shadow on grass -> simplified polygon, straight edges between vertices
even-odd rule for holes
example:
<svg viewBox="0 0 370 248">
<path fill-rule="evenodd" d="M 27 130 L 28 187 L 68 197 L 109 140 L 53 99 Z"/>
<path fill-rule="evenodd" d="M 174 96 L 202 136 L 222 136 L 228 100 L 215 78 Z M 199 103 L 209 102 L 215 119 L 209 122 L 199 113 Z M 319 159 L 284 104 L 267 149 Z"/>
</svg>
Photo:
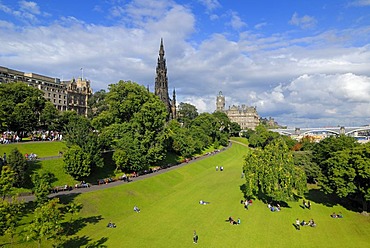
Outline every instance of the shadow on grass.
<svg viewBox="0 0 370 248">
<path fill-rule="evenodd" d="M 82 218 L 80 218 L 66 222 L 62 223 L 62 226 L 65 231 L 66 229 L 66 235 L 69 236 L 76 234 L 76 233 L 82 229 L 88 225 L 86 224 L 94 224 L 94 225 L 104 219 L 99 215 L 97 216 L 93 216 Z"/>
<path fill-rule="evenodd" d="M 92 241 L 89 237 L 85 236 L 79 237 L 81 236 L 77 236 L 65 241 L 62 245 L 62 247 L 69 248 L 76 248 L 84 246 L 87 248 L 101 248 L 108 247 L 105 245 L 104 244 L 108 239 L 107 237 L 103 237 L 100 239 L 96 241 Z"/>
<path fill-rule="evenodd" d="M 326 194 L 318 189 L 311 189 L 305 194 L 305 198 L 319 204 L 322 204 L 328 207 L 332 207 L 336 205 L 340 205 L 348 210 L 356 212 L 360 212 L 364 209 L 362 209 L 362 205 L 359 201 L 354 198 L 347 197 L 345 198 L 340 198 L 333 194 Z"/>
<path fill-rule="evenodd" d="M 245 193 L 246 191 L 246 186 L 247 185 L 243 184 L 239 186 L 242 193 L 243 193 L 244 199 L 257 199 L 261 201 L 266 204 L 270 204 L 269 203 L 274 206 L 278 205 L 279 203 L 280 207 L 287 208 L 291 208 L 287 202 L 285 201 L 281 201 L 273 200 L 273 198 L 268 196 L 262 192 L 260 190 L 258 193 L 256 197 L 255 198 L 247 196 Z M 297 200 L 298 198 L 295 194 L 294 196 L 294 200 Z"/>
</svg>

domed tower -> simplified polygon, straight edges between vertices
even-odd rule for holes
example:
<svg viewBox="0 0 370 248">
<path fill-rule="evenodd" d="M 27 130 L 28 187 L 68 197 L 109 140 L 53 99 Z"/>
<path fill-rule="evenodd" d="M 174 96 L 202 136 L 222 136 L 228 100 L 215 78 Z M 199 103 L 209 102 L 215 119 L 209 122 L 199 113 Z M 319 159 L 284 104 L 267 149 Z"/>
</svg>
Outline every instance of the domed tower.
<svg viewBox="0 0 370 248">
<path fill-rule="evenodd" d="M 222 94 L 222 91 L 220 91 L 217 97 L 216 102 L 216 111 L 221 111 L 222 113 L 225 109 L 225 98 Z"/>
</svg>

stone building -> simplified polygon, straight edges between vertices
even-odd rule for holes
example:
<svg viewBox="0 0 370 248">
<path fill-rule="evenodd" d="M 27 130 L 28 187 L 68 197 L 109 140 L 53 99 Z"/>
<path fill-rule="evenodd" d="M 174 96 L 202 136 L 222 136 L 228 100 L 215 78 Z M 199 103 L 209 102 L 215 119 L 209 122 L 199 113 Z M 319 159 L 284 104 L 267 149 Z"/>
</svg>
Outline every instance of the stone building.
<svg viewBox="0 0 370 248">
<path fill-rule="evenodd" d="M 231 122 L 235 122 L 239 124 L 242 130 L 250 129 L 254 130 L 259 124 L 260 122 L 260 118 L 255 107 L 243 105 L 241 106 L 236 106 L 234 105 L 225 110 L 225 95 L 224 97 L 221 91 L 220 91 L 216 99 L 216 111 L 220 111 L 225 113 L 229 118 Z"/>
<path fill-rule="evenodd" d="M 0 66 L 0 83 L 21 82 L 27 83 L 29 86 L 34 87 L 40 90 L 44 93 L 44 98 L 53 103 L 59 111 L 73 110 L 82 115 L 87 115 L 87 108 L 88 110 L 87 100 L 92 94 L 92 90 L 90 86 L 90 81 L 79 78 L 76 82 L 75 78 L 70 81 L 65 81 L 61 82 L 59 78 L 54 78 L 33 73 L 27 73 Z"/>
<path fill-rule="evenodd" d="M 90 85 L 90 81 L 86 80 L 87 79 L 78 78 L 77 80 L 73 79 L 70 81 L 64 81 L 63 84 L 66 85 L 67 89 L 67 94 L 68 98 L 67 103 L 68 110 L 72 110 L 77 112 L 79 115 L 83 115 L 87 116 L 88 110 L 88 100 L 93 93 L 91 88 Z"/>
<path fill-rule="evenodd" d="M 161 39 L 159 54 L 156 70 L 155 87 L 155 95 L 157 95 L 164 104 L 165 104 L 168 115 L 167 120 L 176 119 L 176 93 L 174 88 L 173 92 L 173 96 L 172 101 L 169 97 L 168 88 L 168 82 L 167 71 L 165 55 L 163 41 L 163 39 Z"/>
</svg>

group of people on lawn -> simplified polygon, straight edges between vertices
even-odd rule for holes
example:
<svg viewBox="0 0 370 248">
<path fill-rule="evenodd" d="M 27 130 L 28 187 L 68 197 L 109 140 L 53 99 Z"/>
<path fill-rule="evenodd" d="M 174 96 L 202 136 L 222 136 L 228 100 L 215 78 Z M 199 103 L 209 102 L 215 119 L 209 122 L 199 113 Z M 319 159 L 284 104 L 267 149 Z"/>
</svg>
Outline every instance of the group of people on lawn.
<svg viewBox="0 0 370 248">
<path fill-rule="evenodd" d="M 311 220 L 308 222 L 307 222 L 304 220 L 303 219 L 301 223 L 297 217 L 295 224 L 296 229 L 299 230 L 300 230 L 300 226 L 307 226 L 316 227 L 316 224 L 313 219 L 309 219 Z"/>
</svg>

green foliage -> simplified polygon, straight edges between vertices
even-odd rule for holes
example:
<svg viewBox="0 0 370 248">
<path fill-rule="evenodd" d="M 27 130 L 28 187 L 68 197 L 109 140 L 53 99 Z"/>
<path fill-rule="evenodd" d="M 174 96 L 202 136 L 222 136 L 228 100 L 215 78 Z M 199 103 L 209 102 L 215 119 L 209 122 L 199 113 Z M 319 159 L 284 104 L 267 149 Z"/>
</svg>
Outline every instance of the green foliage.
<svg viewBox="0 0 370 248">
<path fill-rule="evenodd" d="M 10 200 L 12 201 L 2 199 L 1 201 L 0 199 L 0 236 L 5 234 L 9 235 L 11 240 L 11 244 L 13 244 L 13 238 L 16 232 L 16 229 L 22 217 L 22 212 L 24 208 L 24 203 L 20 202 L 14 197 Z"/>
<path fill-rule="evenodd" d="M 239 124 L 235 122 L 231 122 L 230 129 L 230 135 L 234 137 L 239 137 L 239 134 L 241 130 L 241 128 Z"/>
<path fill-rule="evenodd" d="M 112 113 L 115 118 L 117 123 L 121 123 L 130 121 L 134 114 L 139 112 L 144 103 L 148 101 L 151 94 L 147 90 L 144 86 L 141 86 L 133 82 L 129 81 L 124 81 L 120 80 L 117 84 L 113 84 L 109 85 L 109 91 L 106 97 L 106 101 L 109 107 L 109 111 Z"/>
<path fill-rule="evenodd" d="M 2 124 L 2 128 L 7 127 L 8 130 L 21 131 L 29 131 L 36 130 L 38 123 L 39 116 L 41 112 L 44 107 L 46 101 L 43 96 L 43 92 L 35 88 L 30 87 L 26 84 L 22 83 L 7 83 L 5 84 L 0 84 L 0 113 L 4 113 L 5 124 Z M 3 129 L 0 131 L 4 131 L 7 129 Z"/>
<path fill-rule="evenodd" d="M 246 180 L 245 193 L 248 197 L 255 196 L 260 192 L 273 199 L 273 200 L 282 201 L 292 199 L 295 192 L 301 196 L 306 190 L 306 180 L 304 172 L 301 168 L 294 166 L 292 153 L 282 139 L 275 139 L 263 149 L 258 148 L 249 152 L 246 156 L 243 168 Z"/>
<path fill-rule="evenodd" d="M 16 175 L 14 171 L 12 171 L 10 166 L 5 166 L 7 165 L 3 166 L 1 170 L 0 183 L 0 193 L 2 197 L 3 201 L 4 200 L 6 196 L 10 194 L 13 184 L 14 184 L 15 176 Z"/>
<path fill-rule="evenodd" d="M 48 196 L 52 187 L 52 183 L 55 179 L 55 177 L 52 173 L 48 172 L 40 172 L 32 175 L 32 181 L 34 185 L 33 189 L 36 200 L 36 202 L 40 205 L 41 205 L 48 201 Z"/>
<path fill-rule="evenodd" d="M 62 225 L 61 227 L 62 214 L 59 208 L 59 198 L 55 198 L 36 208 L 34 212 L 33 220 L 30 224 L 26 226 L 25 231 L 27 236 L 26 237 L 27 240 L 36 240 L 40 248 L 42 240 L 53 240 L 57 241 L 61 239 Z"/>
<path fill-rule="evenodd" d="M 88 119 L 82 116 L 78 116 L 78 117 L 71 120 L 66 127 L 65 139 L 70 150 L 74 146 L 81 148 L 81 151 L 78 156 L 76 154 L 76 159 L 80 159 L 84 158 L 84 161 L 77 161 L 73 162 L 69 159 L 73 158 L 73 156 L 69 156 L 69 158 L 65 160 L 69 163 L 66 167 L 69 174 L 70 174 L 76 178 L 82 178 L 90 174 L 90 170 L 96 167 L 103 167 L 103 159 L 101 155 L 101 152 L 105 147 L 104 137 L 99 136 L 98 133 L 93 132 L 90 122 Z M 72 164 L 78 166 L 78 168 L 74 169 L 71 168 Z M 82 174 L 80 175 L 76 174 L 79 170 Z M 69 151 L 66 153 L 71 154 Z"/>
<path fill-rule="evenodd" d="M 91 119 L 99 115 L 104 111 L 108 110 L 108 106 L 105 100 L 107 94 L 105 90 L 102 89 L 102 90 L 94 92 L 94 93 L 88 100 L 88 118 Z"/>
<path fill-rule="evenodd" d="M 41 128 L 45 130 L 57 130 L 58 126 L 57 123 L 59 115 L 59 112 L 54 105 L 54 104 L 49 101 L 48 100 L 45 104 L 45 106 L 41 112 L 40 116 Z"/>
<path fill-rule="evenodd" d="M 89 176 L 91 172 L 91 157 L 88 153 L 84 152 L 82 148 L 76 145 L 72 145 L 67 151 L 64 155 L 63 159 L 64 163 L 64 168 L 67 173 L 73 177 L 78 180 L 83 178 Z"/>
<path fill-rule="evenodd" d="M 27 164 L 26 158 L 21 154 L 17 148 L 13 148 L 8 156 L 7 162 L 10 166 L 12 170 L 15 174 L 14 181 L 14 185 L 19 186 L 17 187 L 22 186 L 25 181 L 26 178 Z"/>
<path fill-rule="evenodd" d="M 320 171 L 321 173 L 320 167 L 313 161 L 312 154 L 313 153 L 309 152 L 295 151 L 297 152 L 293 152 L 294 165 L 304 168 L 305 173 L 307 178 L 307 182 L 310 183 L 316 183 L 320 177 L 321 176 Z"/>
<path fill-rule="evenodd" d="M 367 202 L 370 202 L 370 144 L 369 143 L 362 145 L 333 153 L 330 158 L 325 161 L 326 168 L 323 172 L 323 177 L 321 181 L 321 185 L 325 192 L 331 193 L 333 192 L 337 195 L 342 198 L 352 195 L 358 198 L 363 204 L 363 210 L 367 212 Z"/>
<path fill-rule="evenodd" d="M 339 135 L 341 136 L 331 136 L 324 139 L 318 143 L 315 144 L 313 148 L 313 157 L 315 162 L 324 170 L 326 170 L 325 166 L 323 162 L 330 158 L 333 153 L 339 151 L 346 149 L 355 147 L 359 145 L 355 138 L 343 135 Z"/>
<path fill-rule="evenodd" d="M 110 90 L 107 94 L 106 99 L 109 109 L 103 112 L 93 120 L 94 126 L 100 128 L 101 132 L 101 137 L 105 140 L 109 141 L 109 145 L 113 146 L 117 153 L 114 157 L 117 163 L 117 167 L 123 167 L 127 170 L 132 171 L 138 171 L 146 169 L 151 165 L 163 160 L 166 153 L 167 136 L 165 132 L 165 126 L 167 113 L 164 104 L 144 87 L 130 81 L 127 82 L 121 81 L 116 84 L 109 85 Z"/>
<path fill-rule="evenodd" d="M 198 116 L 197 108 L 193 105 L 188 103 L 181 102 L 178 107 L 178 121 L 181 123 L 186 127 L 188 126 L 190 122 Z"/>
<path fill-rule="evenodd" d="M 250 135 L 248 139 L 251 147 L 260 147 L 264 148 L 267 145 L 273 140 L 279 137 L 280 136 L 278 133 L 270 131 L 265 127 L 262 125 L 258 125 L 255 130 L 256 131 L 248 133 L 245 135 Z"/>
<path fill-rule="evenodd" d="M 128 162 L 129 162 L 129 158 L 125 150 L 118 149 L 116 150 L 115 150 L 112 158 L 116 165 L 116 170 L 120 169 L 122 171 L 129 171 L 130 169 Z"/>
</svg>

